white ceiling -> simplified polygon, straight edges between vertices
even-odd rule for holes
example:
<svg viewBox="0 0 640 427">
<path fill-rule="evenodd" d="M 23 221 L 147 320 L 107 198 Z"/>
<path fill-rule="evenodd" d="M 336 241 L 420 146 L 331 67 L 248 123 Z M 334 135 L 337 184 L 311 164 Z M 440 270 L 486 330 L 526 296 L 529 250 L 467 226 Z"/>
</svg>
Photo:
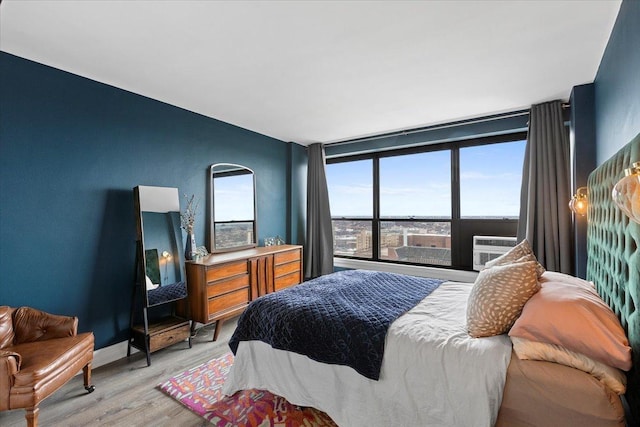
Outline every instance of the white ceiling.
<svg viewBox="0 0 640 427">
<path fill-rule="evenodd" d="M 3 0 L 0 7 L 0 46 L 1 50 L 249 129 L 281 140 L 301 143 L 330 142 L 527 108 L 534 103 L 568 97 L 572 86 L 592 82 L 619 10 L 621 0 L 593 1 L 239 1 L 36 1 Z"/>
</svg>

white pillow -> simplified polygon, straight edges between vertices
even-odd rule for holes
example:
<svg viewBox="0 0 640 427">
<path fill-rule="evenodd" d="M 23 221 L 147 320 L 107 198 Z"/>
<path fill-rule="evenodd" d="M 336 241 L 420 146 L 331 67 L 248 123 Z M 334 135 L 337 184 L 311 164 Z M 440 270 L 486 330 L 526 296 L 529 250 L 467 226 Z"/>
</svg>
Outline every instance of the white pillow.
<svg viewBox="0 0 640 427">
<path fill-rule="evenodd" d="M 618 369 L 592 359 L 583 354 L 571 351 L 559 345 L 536 342 L 521 338 L 515 337 L 511 337 L 514 350 L 518 358 L 524 360 L 539 360 L 553 362 L 575 368 L 590 374 L 619 395 L 624 394 L 626 390 L 626 377 L 624 373 Z"/>
<path fill-rule="evenodd" d="M 160 285 L 158 284 L 153 284 L 151 280 L 148 276 L 144 276 L 146 277 L 146 291 L 155 289 Z"/>
</svg>

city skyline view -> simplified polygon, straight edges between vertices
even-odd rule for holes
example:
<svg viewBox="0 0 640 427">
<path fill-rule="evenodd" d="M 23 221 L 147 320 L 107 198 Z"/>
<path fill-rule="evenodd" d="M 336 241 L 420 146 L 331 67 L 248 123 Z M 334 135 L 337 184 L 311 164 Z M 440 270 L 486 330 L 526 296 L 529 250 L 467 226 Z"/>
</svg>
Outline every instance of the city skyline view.
<svg viewBox="0 0 640 427">
<path fill-rule="evenodd" d="M 451 218 L 451 152 L 447 150 L 380 158 L 380 216 L 391 218 Z M 520 192 L 524 152 L 526 140 L 460 148 L 460 193 L 461 217 L 478 218 L 517 218 L 519 214 Z M 373 214 L 373 162 L 369 159 L 327 165 L 327 176 L 332 218 L 370 218 Z"/>
<path fill-rule="evenodd" d="M 374 258 L 373 235 L 377 235 L 379 259 L 434 265 L 451 265 L 451 222 L 453 205 L 452 200 L 452 150 L 441 150 L 428 152 L 379 158 L 379 230 L 373 230 L 374 179 L 372 159 L 327 164 L 327 178 L 334 237 L 334 254 L 364 258 Z M 517 219 L 519 215 L 521 178 L 526 140 L 459 148 L 459 168 L 460 219 Z M 411 221 L 392 221 L 395 219 L 407 219 Z"/>
</svg>

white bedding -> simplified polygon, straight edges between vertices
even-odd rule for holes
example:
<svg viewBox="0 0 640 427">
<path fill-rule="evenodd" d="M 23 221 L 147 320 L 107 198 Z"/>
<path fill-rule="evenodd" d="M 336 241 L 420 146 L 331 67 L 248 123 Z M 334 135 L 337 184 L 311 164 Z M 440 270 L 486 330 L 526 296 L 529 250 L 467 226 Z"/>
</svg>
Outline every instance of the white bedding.
<svg viewBox="0 0 640 427">
<path fill-rule="evenodd" d="M 290 402 L 302 406 L 310 406 L 324 411 L 341 427 L 371 426 L 493 426 L 501 403 L 506 373 L 511 355 L 511 342 L 506 335 L 476 339 L 470 337 L 466 331 L 466 303 L 472 284 L 448 282 L 442 285 L 415 307 L 392 323 L 387 334 L 384 357 L 379 381 L 370 380 L 349 367 L 319 363 L 299 354 L 275 349 L 260 341 L 240 342 L 234 364 L 222 391 L 229 395 L 241 389 L 265 389 L 284 397 Z"/>
</svg>

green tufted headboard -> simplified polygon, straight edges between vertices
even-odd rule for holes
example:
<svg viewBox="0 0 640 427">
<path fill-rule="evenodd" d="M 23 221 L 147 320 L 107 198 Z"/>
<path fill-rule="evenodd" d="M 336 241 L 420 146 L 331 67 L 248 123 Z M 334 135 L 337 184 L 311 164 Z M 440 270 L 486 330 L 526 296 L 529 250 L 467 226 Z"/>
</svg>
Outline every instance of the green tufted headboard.
<svg viewBox="0 0 640 427">
<path fill-rule="evenodd" d="M 587 279 L 593 281 L 602 298 L 618 316 L 627 333 L 633 352 L 633 367 L 628 374 L 628 382 L 626 398 L 635 420 L 640 420 L 640 225 L 630 220 L 614 203 L 611 196 L 613 187 L 624 174 L 624 169 L 629 168 L 634 161 L 640 161 L 640 134 L 589 175 L 588 184 L 589 201 L 587 243 L 588 258 L 587 263 Z"/>
</svg>

